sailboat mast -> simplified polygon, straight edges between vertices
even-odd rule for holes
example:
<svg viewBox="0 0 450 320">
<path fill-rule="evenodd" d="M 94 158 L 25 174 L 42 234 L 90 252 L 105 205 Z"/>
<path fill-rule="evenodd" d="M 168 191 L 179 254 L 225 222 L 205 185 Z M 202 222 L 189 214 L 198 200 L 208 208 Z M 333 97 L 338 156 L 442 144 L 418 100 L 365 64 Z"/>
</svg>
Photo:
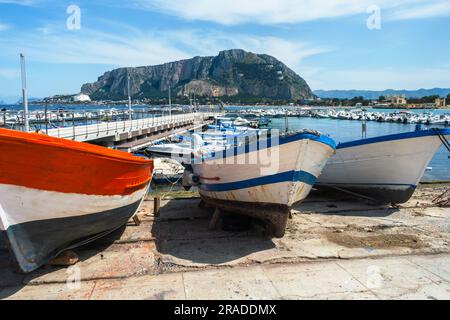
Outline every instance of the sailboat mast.
<svg viewBox="0 0 450 320">
<path fill-rule="evenodd" d="M 171 118 L 172 114 L 172 109 L 171 94 L 171 88 L 169 84 L 169 115 Z"/>
<path fill-rule="evenodd" d="M 21 64 L 21 68 L 22 88 L 23 103 L 24 109 L 24 121 L 25 131 L 28 132 L 29 130 L 28 106 L 27 90 L 26 71 L 25 58 L 23 54 L 21 52 L 20 56 Z"/>
<path fill-rule="evenodd" d="M 130 122 L 132 119 L 132 112 L 131 103 L 130 82 L 130 74 L 128 74 L 128 102 L 129 118 Z"/>
</svg>

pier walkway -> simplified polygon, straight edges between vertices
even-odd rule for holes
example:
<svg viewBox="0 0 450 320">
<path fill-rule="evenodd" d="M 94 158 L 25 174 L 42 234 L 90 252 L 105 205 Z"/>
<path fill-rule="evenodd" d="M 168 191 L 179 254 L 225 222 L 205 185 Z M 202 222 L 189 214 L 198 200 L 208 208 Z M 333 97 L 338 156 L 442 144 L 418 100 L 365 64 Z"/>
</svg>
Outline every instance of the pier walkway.
<svg viewBox="0 0 450 320">
<path fill-rule="evenodd" d="M 152 141 L 166 137 L 175 133 L 193 128 L 195 126 L 200 126 L 221 113 L 202 112 L 204 113 L 190 113 L 159 117 L 150 117 L 142 119 L 132 120 L 110 121 L 105 121 L 87 125 L 76 125 L 60 128 L 50 129 L 47 134 L 51 136 L 83 142 L 90 142 L 110 147 L 116 147 L 125 151 L 134 151 L 147 145 Z"/>
</svg>

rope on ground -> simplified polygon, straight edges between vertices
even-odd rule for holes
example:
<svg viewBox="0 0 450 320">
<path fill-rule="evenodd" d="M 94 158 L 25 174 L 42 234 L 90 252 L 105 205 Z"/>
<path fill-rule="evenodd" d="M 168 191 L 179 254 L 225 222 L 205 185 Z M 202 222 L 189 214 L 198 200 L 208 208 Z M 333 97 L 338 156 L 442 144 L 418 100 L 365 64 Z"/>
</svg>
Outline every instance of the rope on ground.
<svg viewBox="0 0 450 320">
<path fill-rule="evenodd" d="M 181 175 L 176 181 L 172 182 L 170 180 L 163 172 L 163 177 L 167 180 L 169 184 L 171 184 L 170 190 L 165 193 L 161 196 L 161 199 L 165 199 L 167 195 L 171 193 L 172 192 L 174 187 L 179 183 L 183 176 Z"/>
<path fill-rule="evenodd" d="M 449 206 L 450 204 L 450 188 L 449 188 L 437 197 L 432 201 L 433 203 L 434 204 L 441 207 Z"/>
</svg>

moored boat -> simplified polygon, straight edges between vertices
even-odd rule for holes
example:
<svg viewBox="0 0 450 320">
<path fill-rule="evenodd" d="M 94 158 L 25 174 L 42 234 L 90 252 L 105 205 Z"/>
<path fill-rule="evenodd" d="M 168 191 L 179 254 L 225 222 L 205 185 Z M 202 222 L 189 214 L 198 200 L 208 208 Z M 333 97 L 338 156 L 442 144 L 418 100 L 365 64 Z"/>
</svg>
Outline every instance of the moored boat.
<svg viewBox="0 0 450 320">
<path fill-rule="evenodd" d="M 306 198 L 325 164 L 336 148 L 332 139 L 317 132 L 309 131 L 304 131 L 282 135 L 278 135 L 271 131 L 267 131 L 261 136 L 257 132 L 244 139 L 253 140 L 252 142 L 241 144 L 237 147 L 228 148 L 220 152 L 215 152 L 201 159 L 197 159 L 192 165 L 192 177 L 198 187 L 203 201 L 217 208 L 257 218 L 266 222 L 274 236 L 283 238 L 290 210 L 293 205 L 299 203 Z"/>
<path fill-rule="evenodd" d="M 173 159 L 167 158 L 155 158 L 154 161 L 154 168 L 152 177 L 153 183 L 159 184 L 168 183 L 175 183 L 180 180 L 184 172 L 184 167 L 177 161 Z"/>
<path fill-rule="evenodd" d="M 97 239 L 121 227 L 136 213 L 147 192 L 154 161 L 133 156 L 129 154 L 92 145 L 50 137 L 43 135 L 0 129 L 0 229 L 7 238 L 9 246 L 23 272 L 30 272 L 38 268 L 63 251 Z"/>
<path fill-rule="evenodd" d="M 329 187 L 383 203 L 401 204 L 407 202 L 413 194 L 432 158 L 444 142 L 450 138 L 450 129 L 431 129 L 372 138 L 338 144 L 336 156 L 329 160 L 317 182 L 317 187 Z"/>
</svg>

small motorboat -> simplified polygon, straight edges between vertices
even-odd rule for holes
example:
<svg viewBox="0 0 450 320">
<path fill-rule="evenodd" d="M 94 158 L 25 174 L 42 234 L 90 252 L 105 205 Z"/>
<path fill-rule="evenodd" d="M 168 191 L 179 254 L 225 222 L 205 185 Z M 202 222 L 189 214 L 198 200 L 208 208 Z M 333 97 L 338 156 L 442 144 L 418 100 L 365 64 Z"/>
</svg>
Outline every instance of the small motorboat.
<svg viewBox="0 0 450 320">
<path fill-rule="evenodd" d="M 122 152 L 88 144 L 61 139 L 39 134 L 0 129 L 0 230 L 4 234 L 9 246 L 21 269 L 25 272 L 30 272 L 40 267 L 63 251 L 85 244 L 101 237 L 123 226 L 138 210 L 147 192 L 154 162 Z"/>
<path fill-rule="evenodd" d="M 153 182 L 157 184 L 170 183 L 175 183 L 181 180 L 185 169 L 179 162 L 173 159 L 167 158 L 158 158 L 154 159 Z"/>
<path fill-rule="evenodd" d="M 163 142 L 157 143 L 147 148 L 145 152 L 148 156 L 153 157 L 171 158 L 182 164 L 190 163 L 194 153 L 203 152 L 201 153 L 209 152 L 225 148 L 224 142 L 223 138 L 204 141 L 200 135 L 201 134 L 193 134 L 190 136 L 182 138 L 181 142 L 173 143 L 165 143 Z"/>
<path fill-rule="evenodd" d="M 407 202 L 412 196 L 423 176 L 425 171 L 436 152 L 450 138 L 450 129 L 430 129 L 378 137 L 343 143 L 338 145 L 336 154 L 327 164 L 317 182 L 317 187 L 326 187 L 336 189 L 379 202 L 389 204 L 399 204 Z"/>
<path fill-rule="evenodd" d="M 236 126 L 248 126 L 250 125 L 250 121 L 246 119 L 239 117 L 238 117 L 233 121 L 233 125 Z"/>
<path fill-rule="evenodd" d="M 257 218 L 264 221 L 272 234 L 276 237 L 283 237 L 291 207 L 303 201 L 308 195 L 317 178 L 320 174 L 327 161 L 335 152 L 335 142 L 330 138 L 314 131 L 302 131 L 280 135 L 275 129 L 267 131 L 254 132 L 249 136 L 232 136 L 230 140 L 236 140 L 247 141 L 243 143 L 229 143 L 225 149 L 197 157 L 191 165 L 192 171 L 186 170 L 183 186 L 193 185 L 198 186 L 200 194 L 204 202 L 214 207 Z"/>
<path fill-rule="evenodd" d="M 146 153 L 154 157 L 164 157 L 169 158 L 173 157 L 184 158 L 190 159 L 193 148 L 190 142 L 184 142 L 180 143 L 161 143 L 155 144 L 151 146 L 146 149 Z"/>
</svg>

